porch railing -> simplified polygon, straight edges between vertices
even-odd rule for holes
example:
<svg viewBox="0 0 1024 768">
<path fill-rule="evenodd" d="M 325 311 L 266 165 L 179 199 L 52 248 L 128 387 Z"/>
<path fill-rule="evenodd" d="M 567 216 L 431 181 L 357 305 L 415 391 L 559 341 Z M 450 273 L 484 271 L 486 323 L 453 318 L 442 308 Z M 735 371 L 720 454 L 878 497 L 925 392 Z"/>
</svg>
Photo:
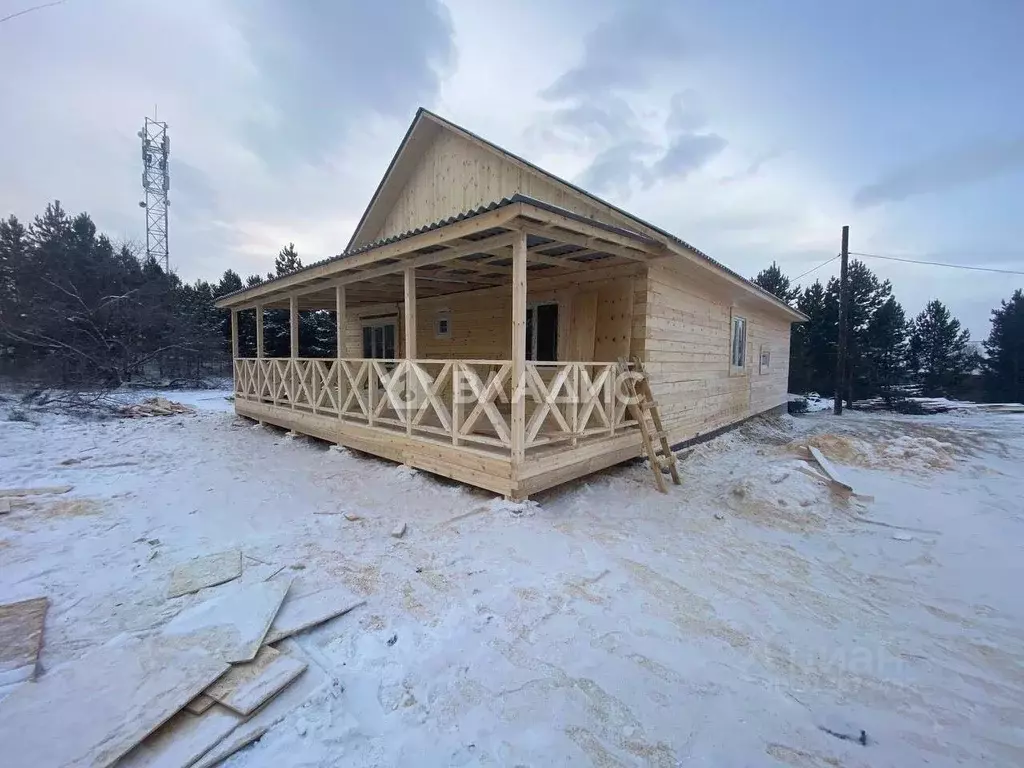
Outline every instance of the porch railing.
<svg viewBox="0 0 1024 768">
<path fill-rule="evenodd" d="M 403 360 L 311 358 L 237 358 L 234 362 L 235 398 L 321 415 L 391 431 L 442 439 L 456 446 L 471 445 L 511 451 L 511 406 L 514 390 L 511 360 Z M 627 391 L 615 362 L 527 362 L 522 389 L 525 399 L 524 445 L 526 450 L 562 443 L 573 445 L 584 439 L 613 435 L 636 426 L 627 409 Z"/>
</svg>

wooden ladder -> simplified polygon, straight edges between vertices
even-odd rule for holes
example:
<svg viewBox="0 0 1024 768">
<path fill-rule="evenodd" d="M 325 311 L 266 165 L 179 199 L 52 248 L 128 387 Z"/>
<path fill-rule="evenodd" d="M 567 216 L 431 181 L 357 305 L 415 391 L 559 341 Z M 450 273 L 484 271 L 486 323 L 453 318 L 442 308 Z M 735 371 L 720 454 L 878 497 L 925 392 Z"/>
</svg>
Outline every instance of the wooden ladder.
<svg viewBox="0 0 1024 768">
<path fill-rule="evenodd" d="M 636 420 L 640 429 L 644 447 L 659 491 L 663 493 L 669 492 L 662 471 L 667 469 L 675 485 L 681 484 L 678 472 L 676 457 L 669 442 L 668 433 L 664 430 L 657 404 L 653 397 L 648 377 L 641 361 L 637 358 L 633 358 L 632 369 L 624 358 L 619 358 L 619 371 L 626 383 L 630 412 Z M 628 375 L 631 371 L 639 376 Z"/>
</svg>

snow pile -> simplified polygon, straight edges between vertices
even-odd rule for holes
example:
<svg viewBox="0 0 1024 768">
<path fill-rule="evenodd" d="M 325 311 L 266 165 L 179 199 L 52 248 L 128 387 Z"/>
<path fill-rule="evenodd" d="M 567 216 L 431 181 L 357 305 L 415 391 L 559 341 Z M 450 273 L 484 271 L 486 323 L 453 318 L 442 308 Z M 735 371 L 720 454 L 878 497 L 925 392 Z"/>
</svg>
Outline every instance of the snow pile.
<svg viewBox="0 0 1024 768">
<path fill-rule="evenodd" d="M 830 460 L 839 464 L 866 468 L 914 472 L 928 470 L 946 470 L 953 467 L 960 449 L 952 443 L 939 440 L 932 437 L 904 434 L 893 438 L 881 437 L 865 438 L 825 433 L 810 436 L 790 444 L 798 452 L 808 445 L 816 447 Z"/>
<path fill-rule="evenodd" d="M 727 496 L 727 507 L 736 515 L 766 527 L 774 527 L 796 532 L 825 527 L 833 505 L 830 492 L 822 482 L 800 471 L 803 461 L 788 461 L 770 465 L 766 471 L 752 473 L 733 485 Z"/>
</svg>

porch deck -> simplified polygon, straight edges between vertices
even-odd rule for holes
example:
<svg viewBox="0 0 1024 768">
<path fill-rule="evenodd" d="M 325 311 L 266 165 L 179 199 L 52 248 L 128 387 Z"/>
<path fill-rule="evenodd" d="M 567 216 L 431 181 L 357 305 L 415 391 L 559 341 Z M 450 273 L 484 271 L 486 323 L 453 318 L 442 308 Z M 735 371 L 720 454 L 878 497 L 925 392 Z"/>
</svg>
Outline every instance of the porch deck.
<svg viewBox="0 0 1024 768">
<path fill-rule="evenodd" d="M 641 454 L 640 432 L 629 414 L 617 364 L 608 362 L 526 362 L 520 387 L 515 387 L 510 360 L 432 360 L 340 358 L 235 358 L 235 411 L 243 416 L 284 427 L 519 499 Z M 512 401 L 518 396 L 525 402 L 522 422 L 512 419 Z M 521 446 L 522 458 L 517 458 L 514 446 Z"/>
</svg>

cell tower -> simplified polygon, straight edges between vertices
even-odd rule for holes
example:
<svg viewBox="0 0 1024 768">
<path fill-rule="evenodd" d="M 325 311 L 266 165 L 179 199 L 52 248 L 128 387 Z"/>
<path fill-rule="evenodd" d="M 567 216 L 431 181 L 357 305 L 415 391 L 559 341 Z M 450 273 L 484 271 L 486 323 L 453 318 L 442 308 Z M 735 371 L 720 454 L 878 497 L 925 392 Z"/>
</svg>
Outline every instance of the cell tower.
<svg viewBox="0 0 1024 768">
<path fill-rule="evenodd" d="M 168 243 L 169 139 L 167 123 L 146 117 L 143 129 L 138 134 L 142 142 L 142 155 L 144 166 L 142 181 L 146 199 L 138 204 L 146 210 L 146 247 L 147 255 L 162 263 L 165 271 L 169 271 L 169 248 Z"/>
</svg>

